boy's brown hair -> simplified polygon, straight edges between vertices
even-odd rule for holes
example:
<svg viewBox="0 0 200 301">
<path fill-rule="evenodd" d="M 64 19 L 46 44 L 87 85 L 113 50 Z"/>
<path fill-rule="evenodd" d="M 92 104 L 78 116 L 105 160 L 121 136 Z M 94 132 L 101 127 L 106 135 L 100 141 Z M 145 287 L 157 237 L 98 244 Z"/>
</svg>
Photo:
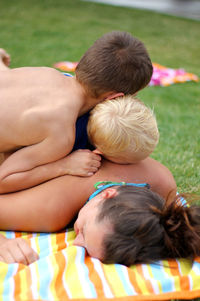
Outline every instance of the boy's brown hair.
<svg viewBox="0 0 200 301">
<path fill-rule="evenodd" d="M 151 78 L 153 70 L 152 64 L 146 48 L 142 42 L 127 32 L 114 31 L 104 35 L 95 42 L 86 52 L 81 59 L 75 71 L 77 80 L 88 90 L 93 97 L 98 97 L 104 93 L 111 91 L 116 92 L 122 92 L 125 94 L 133 94 L 146 86 L 149 82 Z"/>
</svg>

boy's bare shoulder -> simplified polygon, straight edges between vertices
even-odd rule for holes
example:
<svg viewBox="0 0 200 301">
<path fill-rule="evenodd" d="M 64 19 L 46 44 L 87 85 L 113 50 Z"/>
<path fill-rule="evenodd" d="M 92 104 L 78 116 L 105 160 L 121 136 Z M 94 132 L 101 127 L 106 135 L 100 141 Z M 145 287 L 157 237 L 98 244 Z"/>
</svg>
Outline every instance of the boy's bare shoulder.
<svg viewBox="0 0 200 301">
<path fill-rule="evenodd" d="M 9 68 L 7 72 L 12 73 L 20 74 L 24 74 L 28 76 L 31 76 L 31 74 L 35 75 L 48 76 L 54 77 L 55 76 L 63 76 L 63 74 L 54 68 L 43 66 L 38 67 L 24 66 L 26 67 L 21 67 L 10 69 Z"/>
</svg>

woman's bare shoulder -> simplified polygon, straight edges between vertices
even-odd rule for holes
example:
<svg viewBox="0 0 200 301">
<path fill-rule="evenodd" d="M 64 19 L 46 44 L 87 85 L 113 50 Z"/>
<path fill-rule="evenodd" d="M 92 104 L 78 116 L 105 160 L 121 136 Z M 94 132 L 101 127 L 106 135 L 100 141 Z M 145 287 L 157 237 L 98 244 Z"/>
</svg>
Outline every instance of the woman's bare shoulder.
<svg viewBox="0 0 200 301">
<path fill-rule="evenodd" d="M 150 168 L 151 169 L 152 189 L 162 196 L 167 200 L 170 200 L 174 198 L 176 194 L 177 190 L 176 182 L 172 173 L 167 167 L 158 161 L 155 160 L 151 158 L 148 158 L 149 169 Z"/>
<path fill-rule="evenodd" d="M 132 182 L 139 183 L 145 182 L 150 184 L 152 190 L 156 192 L 166 199 L 167 199 L 172 195 L 174 196 L 176 192 L 176 183 L 172 174 L 168 168 L 161 163 L 149 157 L 135 164 L 122 165 L 113 163 L 108 161 L 104 161 L 100 170 L 97 174 L 96 177 L 97 180 L 118 181 Z"/>
</svg>

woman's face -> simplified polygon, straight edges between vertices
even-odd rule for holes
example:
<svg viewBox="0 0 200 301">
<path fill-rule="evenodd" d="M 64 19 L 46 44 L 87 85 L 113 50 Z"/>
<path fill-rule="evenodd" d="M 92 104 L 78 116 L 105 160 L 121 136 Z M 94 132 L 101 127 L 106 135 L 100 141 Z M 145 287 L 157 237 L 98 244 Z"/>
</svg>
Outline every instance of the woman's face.
<svg viewBox="0 0 200 301">
<path fill-rule="evenodd" d="M 78 217 L 74 225 L 74 229 L 76 233 L 76 237 L 73 244 L 77 246 L 80 246 L 85 248 L 90 256 L 103 260 L 103 256 L 104 252 L 103 247 L 103 243 L 105 235 L 112 232 L 112 227 L 109 221 L 105 219 L 101 220 L 102 221 L 97 221 L 97 217 L 99 213 L 100 207 L 100 203 L 105 200 L 108 190 L 117 191 L 109 188 L 104 191 L 89 201 L 79 212 Z"/>
</svg>

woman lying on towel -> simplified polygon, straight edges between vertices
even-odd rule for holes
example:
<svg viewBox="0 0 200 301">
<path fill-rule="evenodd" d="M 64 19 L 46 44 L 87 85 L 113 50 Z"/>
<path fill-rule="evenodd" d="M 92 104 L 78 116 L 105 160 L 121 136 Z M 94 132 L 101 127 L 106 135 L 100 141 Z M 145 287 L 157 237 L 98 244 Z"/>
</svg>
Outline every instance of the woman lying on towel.
<svg viewBox="0 0 200 301">
<path fill-rule="evenodd" d="M 164 258 L 185 257 L 193 257 L 200 254 L 200 208 L 196 206 L 187 207 L 182 204 L 180 198 L 175 198 L 176 190 L 176 185 L 172 175 L 166 167 L 151 158 L 148 158 L 135 164 L 121 165 L 104 160 L 98 172 L 91 177 L 62 176 L 27 190 L 0 196 L 0 229 L 5 230 L 50 232 L 62 230 L 79 213 L 75 225 L 76 238 L 74 244 L 85 248 L 89 255 L 98 258 L 106 263 L 116 262 L 128 265 L 140 262 L 149 262 Z M 1 237 L 0 260 L 8 263 L 17 262 L 29 264 L 38 258 L 35 252 L 20 238 L 11 240 Z M 88 198 L 94 191 L 94 184 L 100 181 L 111 181 L 115 183 L 103 183 L 107 186 L 101 186 L 96 195 L 87 203 Z M 149 183 L 140 185 L 120 183 L 122 180 L 128 183 Z"/>
</svg>

